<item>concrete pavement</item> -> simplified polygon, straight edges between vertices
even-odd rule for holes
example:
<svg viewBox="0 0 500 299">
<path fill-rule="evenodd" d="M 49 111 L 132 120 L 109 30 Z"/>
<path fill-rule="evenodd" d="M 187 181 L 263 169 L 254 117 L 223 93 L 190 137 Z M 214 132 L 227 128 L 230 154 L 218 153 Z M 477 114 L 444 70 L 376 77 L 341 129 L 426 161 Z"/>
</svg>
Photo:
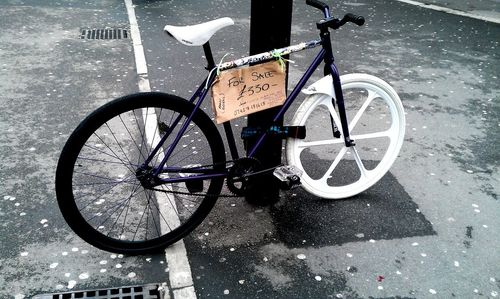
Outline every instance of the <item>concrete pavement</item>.
<svg viewBox="0 0 500 299">
<path fill-rule="evenodd" d="M 83 117 L 102 104 L 114 98 L 137 90 L 137 81 L 130 40 L 80 40 L 80 29 L 110 26 L 128 28 L 128 20 L 124 3 L 120 1 L 101 1 L 93 3 L 38 1 L 1 1 L 0 6 L 0 22 L 3 30 L 0 36 L 0 102 L 2 109 L 0 113 L 0 166 L 0 214 L 2 221 L 0 228 L 0 298 L 29 298 L 38 293 L 89 288 L 157 282 L 158 277 L 165 277 L 166 263 L 163 255 L 128 258 L 97 250 L 76 237 L 65 223 L 57 207 L 54 191 L 54 174 L 58 156 L 65 141 Z"/>
<path fill-rule="evenodd" d="M 407 135 L 401 154 L 388 175 L 372 189 L 352 199 L 339 201 L 323 201 L 298 190 L 285 194 L 277 205 L 265 208 L 253 207 L 240 200 L 221 199 L 206 221 L 185 240 L 197 297 L 255 298 L 497 298 L 500 291 L 498 194 L 499 186 L 499 65 L 498 47 L 499 25 L 389 1 L 354 1 L 331 5 L 338 15 L 349 11 L 366 16 L 367 22 L 363 28 L 346 27 L 332 35 L 339 68 L 342 73 L 365 72 L 376 75 L 391 83 L 399 93 L 407 112 Z M 0 122 L 3 133 L 0 137 L 1 179 L 0 214 L 3 220 L 0 230 L 0 297 L 28 297 L 42 293 L 168 281 L 168 266 L 162 255 L 134 257 L 119 256 L 97 250 L 79 240 L 64 223 L 55 203 L 53 177 L 58 154 L 69 133 L 86 114 L 108 100 L 138 90 L 131 40 L 98 42 L 78 40 L 79 28 L 98 26 L 129 26 L 125 6 L 121 1 L 102 1 L 98 3 L 19 1 L 1 3 L 0 22 L 4 28 L 0 40 Z M 232 16 L 237 24 L 223 35 L 214 35 L 213 48 L 218 60 L 228 51 L 231 58 L 246 55 L 248 48 L 249 4 L 241 1 L 198 1 L 189 2 L 155 1 L 134 1 L 143 41 L 152 89 L 187 96 L 204 74 L 202 69 L 193 77 L 190 72 L 203 62 L 201 49 L 182 46 L 162 33 L 164 24 L 190 24 L 223 16 Z M 316 38 L 315 21 L 322 16 L 300 1 L 295 1 L 292 42 Z M 296 81 L 311 59 L 309 54 L 300 53 L 291 58 L 297 62 L 290 72 L 290 83 Z"/>
</svg>

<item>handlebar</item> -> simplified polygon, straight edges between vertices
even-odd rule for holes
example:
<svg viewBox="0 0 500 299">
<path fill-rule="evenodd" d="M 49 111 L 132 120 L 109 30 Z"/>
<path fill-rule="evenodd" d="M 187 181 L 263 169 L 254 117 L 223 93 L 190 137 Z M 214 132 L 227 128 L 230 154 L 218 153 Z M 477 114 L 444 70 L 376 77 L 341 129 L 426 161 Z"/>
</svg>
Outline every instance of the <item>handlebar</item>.
<svg viewBox="0 0 500 299">
<path fill-rule="evenodd" d="M 329 6 L 323 2 L 318 0 L 306 0 L 306 4 L 314 7 L 323 11 L 326 18 L 317 23 L 318 29 L 323 30 L 327 29 L 327 27 L 334 29 L 338 29 L 339 28 L 348 22 L 351 22 L 359 26 L 361 26 L 366 22 L 363 16 L 356 15 L 351 13 L 346 14 L 341 20 L 331 17 L 330 14 Z"/>
<path fill-rule="evenodd" d="M 339 27 L 343 25 L 348 22 L 351 22 L 359 26 L 362 26 L 365 22 L 365 20 L 363 16 L 356 15 L 351 13 L 347 13 L 340 22 L 340 26 Z"/>
<path fill-rule="evenodd" d="M 329 9 L 328 5 L 318 0 L 306 0 L 306 4 L 314 7 L 323 11 L 326 9 Z"/>
<path fill-rule="evenodd" d="M 306 0 L 306 4 L 314 7 L 321 10 L 326 18 L 330 17 L 330 11 L 328 5 L 318 0 Z"/>
</svg>

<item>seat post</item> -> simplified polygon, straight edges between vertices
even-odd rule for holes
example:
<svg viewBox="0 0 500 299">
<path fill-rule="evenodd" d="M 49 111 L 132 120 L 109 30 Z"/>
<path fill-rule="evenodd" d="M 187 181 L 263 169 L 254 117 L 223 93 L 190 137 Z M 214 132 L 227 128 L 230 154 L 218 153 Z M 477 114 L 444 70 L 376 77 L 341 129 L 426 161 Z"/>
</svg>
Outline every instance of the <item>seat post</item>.
<svg viewBox="0 0 500 299">
<path fill-rule="evenodd" d="M 206 68 L 208 70 L 212 70 L 215 66 L 215 64 L 211 49 L 209 42 L 207 41 L 203 46 L 204 51 L 206 59 L 208 64 Z"/>
</svg>

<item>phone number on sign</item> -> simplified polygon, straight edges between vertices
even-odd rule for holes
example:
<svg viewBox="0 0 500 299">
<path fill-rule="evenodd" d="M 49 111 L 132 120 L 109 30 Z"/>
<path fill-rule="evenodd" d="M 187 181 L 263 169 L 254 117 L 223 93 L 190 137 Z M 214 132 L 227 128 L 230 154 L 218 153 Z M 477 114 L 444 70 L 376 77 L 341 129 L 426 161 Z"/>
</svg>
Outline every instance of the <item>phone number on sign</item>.
<svg viewBox="0 0 500 299">
<path fill-rule="evenodd" d="M 234 110 L 234 116 L 245 114 L 249 111 L 253 111 L 253 110 L 261 108 L 265 106 L 267 102 L 263 101 L 262 102 L 256 103 L 254 103 L 245 107 L 237 108 L 239 109 Z"/>
</svg>

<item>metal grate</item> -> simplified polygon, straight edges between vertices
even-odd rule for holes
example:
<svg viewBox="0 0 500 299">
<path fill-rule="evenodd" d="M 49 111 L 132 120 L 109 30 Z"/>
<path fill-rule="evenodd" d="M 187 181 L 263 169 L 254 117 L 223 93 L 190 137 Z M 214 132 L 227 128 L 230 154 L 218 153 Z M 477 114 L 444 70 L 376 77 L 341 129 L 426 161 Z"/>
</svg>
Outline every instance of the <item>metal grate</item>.
<svg viewBox="0 0 500 299">
<path fill-rule="evenodd" d="M 34 296 L 33 299 L 106 299 L 161 299 L 162 297 L 159 290 L 160 284 L 147 284 L 149 285 L 113 288 L 97 290 L 76 291 L 74 292 L 58 293 L 38 295 Z"/>
<path fill-rule="evenodd" d="M 94 29 L 90 29 L 86 28 L 88 29 L 81 29 L 80 38 L 81 39 L 98 39 L 102 40 L 121 39 L 126 39 L 129 37 L 129 33 L 128 29 L 120 28 L 116 28 Z"/>
</svg>

